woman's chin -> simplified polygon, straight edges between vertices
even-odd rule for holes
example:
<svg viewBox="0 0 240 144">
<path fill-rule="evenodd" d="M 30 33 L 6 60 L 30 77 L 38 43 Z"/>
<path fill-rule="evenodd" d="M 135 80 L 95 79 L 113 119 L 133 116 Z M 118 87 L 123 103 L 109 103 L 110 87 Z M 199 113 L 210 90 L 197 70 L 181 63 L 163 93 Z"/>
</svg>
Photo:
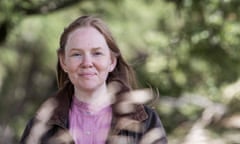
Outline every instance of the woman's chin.
<svg viewBox="0 0 240 144">
<path fill-rule="evenodd" d="M 79 86 L 78 89 L 81 90 L 91 92 L 92 90 L 92 92 L 97 90 L 102 87 L 100 86 L 102 85 L 92 84 L 84 84 L 86 85 Z"/>
</svg>

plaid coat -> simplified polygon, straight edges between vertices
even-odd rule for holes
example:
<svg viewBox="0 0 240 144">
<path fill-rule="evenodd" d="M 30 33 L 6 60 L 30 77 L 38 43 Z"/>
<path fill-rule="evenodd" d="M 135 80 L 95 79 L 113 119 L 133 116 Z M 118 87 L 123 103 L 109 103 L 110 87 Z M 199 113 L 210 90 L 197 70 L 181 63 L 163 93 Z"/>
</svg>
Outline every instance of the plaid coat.
<svg viewBox="0 0 240 144">
<path fill-rule="evenodd" d="M 19 144 L 74 144 L 74 141 L 69 132 L 69 123 L 68 114 L 71 103 L 72 98 L 60 91 L 44 102 L 37 112 L 35 116 L 29 121 L 24 131 L 21 139 Z M 122 115 L 117 113 L 113 113 L 112 123 L 108 138 L 106 143 L 109 144 L 167 144 L 167 140 L 165 132 L 159 117 L 156 112 L 152 109 L 146 106 L 142 105 L 134 105 L 134 112 L 127 114 Z"/>
</svg>

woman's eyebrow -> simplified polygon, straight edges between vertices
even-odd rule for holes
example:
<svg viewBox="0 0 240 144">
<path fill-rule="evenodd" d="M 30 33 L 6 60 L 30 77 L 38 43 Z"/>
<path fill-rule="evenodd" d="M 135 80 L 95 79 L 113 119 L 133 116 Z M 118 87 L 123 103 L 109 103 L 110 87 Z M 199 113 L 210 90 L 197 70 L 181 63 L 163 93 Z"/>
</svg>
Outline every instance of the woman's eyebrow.
<svg viewBox="0 0 240 144">
<path fill-rule="evenodd" d="M 70 51 L 83 51 L 83 49 L 81 48 L 71 48 Z M 91 48 L 91 50 L 95 51 L 100 50 L 103 48 L 101 47 L 93 47 L 95 48 Z"/>
<path fill-rule="evenodd" d="M 101 47 L 95 47 L 97 48 L 92 48 L 93 51 L 101 50 L 103 48 Z"/>
<path fill-rule="evenodd" d="M 71 48 L 70 51 L 83 51 L 79 48 Z"/>
</svg>

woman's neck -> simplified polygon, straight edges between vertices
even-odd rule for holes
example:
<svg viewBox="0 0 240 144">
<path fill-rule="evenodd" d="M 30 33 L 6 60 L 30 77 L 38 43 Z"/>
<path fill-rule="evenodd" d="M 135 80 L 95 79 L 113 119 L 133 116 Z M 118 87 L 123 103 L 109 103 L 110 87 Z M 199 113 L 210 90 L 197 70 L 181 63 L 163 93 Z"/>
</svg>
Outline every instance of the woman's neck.
<svg viewBox="0 0 240 144">
<path fill-rule="evenodd" d="M 99 87 L 99 88 L 95 90 L 87 91 L 80 90 L 76 88 L 74 94 L 78 100 L 83 102 L 89 104 L 90 108 L 92 111 L 96 111 L 100 110 L 108 105 L 110 105 L 112 103 L 111 100 L 111 96 L 112 95 L 108 94 L 106 85 L 104 83 L 103 85 Z"/>
</svg>

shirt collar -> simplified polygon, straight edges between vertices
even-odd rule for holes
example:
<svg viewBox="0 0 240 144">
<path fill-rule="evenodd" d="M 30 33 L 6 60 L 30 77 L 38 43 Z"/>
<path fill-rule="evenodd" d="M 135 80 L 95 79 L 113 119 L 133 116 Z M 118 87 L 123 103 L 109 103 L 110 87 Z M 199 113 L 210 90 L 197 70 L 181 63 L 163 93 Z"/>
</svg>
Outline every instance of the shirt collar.
<svg viewBox="0 0 240 144">
<path fill-rule="evenodd" d="M 63 91 L 58 91 L 53 97 L 56 101 L 57 105 L 53 112 L 53 113 L 48 122 L 48 124 L 53 125 L 58 125 L 64 128 L 67 128 L 68 126 L 68 120 L 69 110 L 71 106 L 72 100 L 72 96 L 69 96 L 68 93 L 67 93 Z M 141 122 L 147 119 L 148 117 L 148 115 L 145 110 L 143 105 L 138 105 L 136 106 L 136 110 L 134 113 L 130 114 L 130 117 L 133 119 Z"/>
</svg>

